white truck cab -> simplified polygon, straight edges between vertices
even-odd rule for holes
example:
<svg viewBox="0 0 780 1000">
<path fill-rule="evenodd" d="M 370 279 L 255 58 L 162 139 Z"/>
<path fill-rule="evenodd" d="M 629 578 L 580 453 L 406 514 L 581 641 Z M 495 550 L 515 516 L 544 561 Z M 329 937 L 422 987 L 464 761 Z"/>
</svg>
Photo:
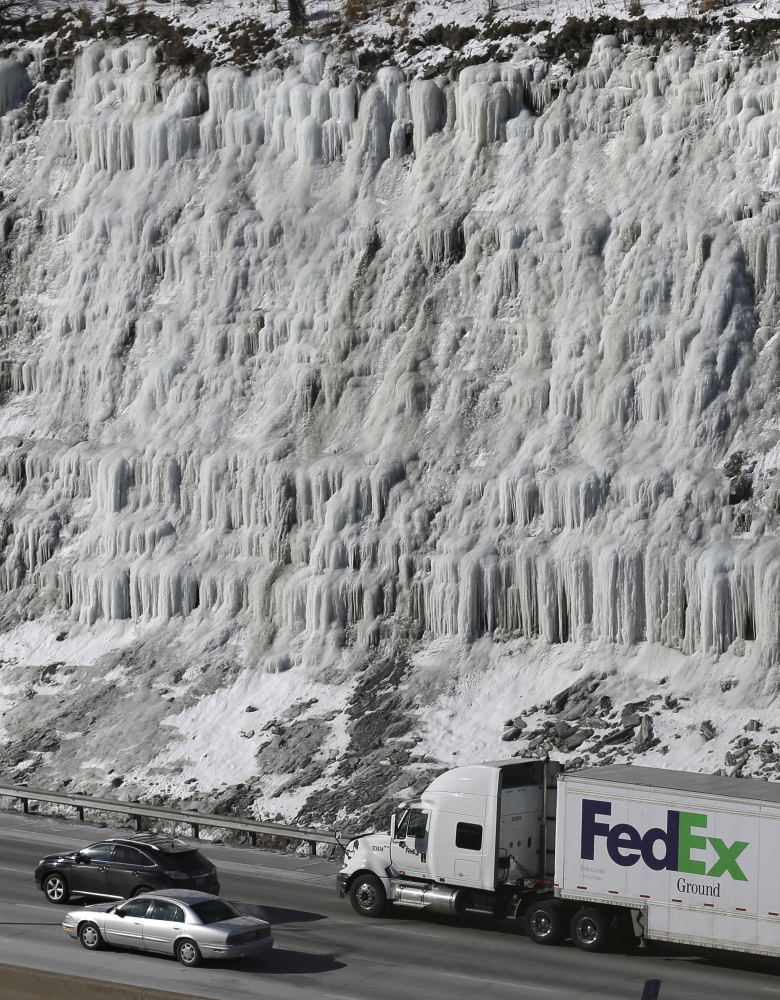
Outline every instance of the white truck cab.
<svg viewBox="0 0 780 1000">
<path fill-rule="evenodd" d="M 378 916 L 388 903 L 454 914 L 477 911 L 498 916 L 514 915 L 523 889 L 552 874 L 554 807 L 554 788 L 559 765 L 548 761 L 511 759 L 455 768 L 437 777 L 425 791 L 420 801 L 406 806 L 392 817 L 390 834 L 359 837 L 345 845 L 345 863 L 337 878 L 342 896 L 349 894 L 354 909 L 364 916 Z"/>
</svg>

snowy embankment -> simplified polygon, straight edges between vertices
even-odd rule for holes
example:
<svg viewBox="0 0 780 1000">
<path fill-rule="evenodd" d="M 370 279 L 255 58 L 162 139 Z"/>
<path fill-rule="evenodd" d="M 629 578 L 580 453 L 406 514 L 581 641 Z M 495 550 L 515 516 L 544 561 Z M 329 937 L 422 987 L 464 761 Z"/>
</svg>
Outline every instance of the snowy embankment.
<svg viewBox="0 0 780 1000">
<path fill-rule="evenodd" d="M 370 80 L 317 43 L 290 47 L 292 65 L 213 69 L 204 80 L 161 65 L 149 43 L 94 43 L 54 80 L 42 51 L 1 66 L 0 473 L 4 774 L 17 780 L 176 799 L 316 820 L 373 809 L 382 797 L 412 793 L 437 766 L 514 752 L 555 753 L 570 761 L 642 758 L 672 766 L 774 773 L 772 721 L 780 646 L 778 513 L 780 509 L 777 293 L 780 270 L 780 80 L 773 56 L 751 61 L 720 36 L 700 46 L 600 37 L 582 70 L 552 69 L 528 43 L 504 62 L 470 65 L 451 77 L 412 80 L 388 66 Z"/>
</svg>

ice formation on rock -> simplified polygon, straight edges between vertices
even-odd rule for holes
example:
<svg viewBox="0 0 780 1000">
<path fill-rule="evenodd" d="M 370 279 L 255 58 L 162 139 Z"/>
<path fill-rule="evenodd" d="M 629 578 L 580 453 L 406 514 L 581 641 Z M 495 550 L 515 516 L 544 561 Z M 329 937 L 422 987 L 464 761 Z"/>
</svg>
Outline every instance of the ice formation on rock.
<svg viewBox="0 0 780 1000">
<path fill-rule="evenodd" d="M 7 607 L 38 594 L 82 622 L 220 614 L 247 626 L 249 656 L 275 670 L 305 640 L 371 646 L 385 628 L 420 638 L 525 635 L 556 643 L 597 639 L 628 646 L 646 641 L 714 655 L 747 640 L 771 660 L 780 648 L 778 515 L 780 511 L 777 292 L 780 275 L 780 77 L 774 60 L 748 67 L 726 50 L 671 47 L 656 57 L 606 36 L 596 43 L 589 65 L 561 88 L 529 49 L 507 63 L 466 67 L 457 77 L 411 82 L 389 67 L 364 91 L 312 45 L 286 71 L 272 66 L 249 75 L 223 66 L 201 80 L 165 69 L 147 43 L 96 44 L 52 87 L 37 82 L 35 61 L 0 65 L 2 284 L 2 586 Z M 45 92 L 47 114 L 29 122 L 20 104 L 34 83 Z"/>
</svg>

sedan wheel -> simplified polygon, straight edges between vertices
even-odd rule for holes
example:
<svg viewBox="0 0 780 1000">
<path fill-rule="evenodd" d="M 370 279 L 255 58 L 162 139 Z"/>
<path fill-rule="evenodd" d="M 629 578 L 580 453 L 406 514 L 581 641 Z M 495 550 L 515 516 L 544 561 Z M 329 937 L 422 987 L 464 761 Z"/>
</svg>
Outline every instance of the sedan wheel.
<svg viewBox="0 0 780 1000">
<path fill-rule="evenodd" d="M 202 956 L 196 944 L 188 939 L 177 942 L 176 947 L 176 956 L 180 963 L 186 967 L 195 967 L 200 965 L 202 961 Z"/>
<path fill-rule="evenodd" d="M 63 876 L 56 874 L 52 874 L 47 877 L 43 886 L 45 894 L 48 900 L 53 903 L 66 903 L 70 897 L 70 891 L 67 883 Z"/>
<path fill-rule="evenodd" d="M 98 928 L 93 923 L 86 923 L 79 928 L 78 936 L 82 946 L 88 950 L 101 950 L 104 945 L 103 939 Z"/>
</svg>

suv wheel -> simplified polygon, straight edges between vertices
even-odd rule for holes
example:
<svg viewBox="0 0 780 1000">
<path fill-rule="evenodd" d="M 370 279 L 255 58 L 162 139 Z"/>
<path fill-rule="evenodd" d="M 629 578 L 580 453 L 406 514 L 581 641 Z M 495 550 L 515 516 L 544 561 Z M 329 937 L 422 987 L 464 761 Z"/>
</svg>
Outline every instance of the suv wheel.
<svg viewBox="0 0 780 1000">
<path fill-rule="evenodd" d="M 46 877 L 43 884 L 44 893 L 50 902 L 58 904 L 64 904 L 70 899 L 70 890 L 67 882 L 63 876 L 58 873 L 54 873 Z"/>
<path fill-rule="evenodd" d="M 132 899 L 143 894 L 153 891 L 150 887 L 145 886 L 141 886 L 132 891 Z"/>
<path fill-rule="evenodd" d="M 180 963 L 186 967 L 194 967 L 199 966 L 202 962 L 202 956 L 196 944 L 192 941 L 188 939 L 184 939 L 177 942 L 175 949 L 176 957 Z"/>
<path fill-rule="evenodd" d="M 103 939 L 97 926 L 92 923 L 85 923 L 79 928 L 78 935 L 80 941 L 83 947 L 88 950 L 93 951 L 101 950 L 104 944 Z"/>
</svg>

